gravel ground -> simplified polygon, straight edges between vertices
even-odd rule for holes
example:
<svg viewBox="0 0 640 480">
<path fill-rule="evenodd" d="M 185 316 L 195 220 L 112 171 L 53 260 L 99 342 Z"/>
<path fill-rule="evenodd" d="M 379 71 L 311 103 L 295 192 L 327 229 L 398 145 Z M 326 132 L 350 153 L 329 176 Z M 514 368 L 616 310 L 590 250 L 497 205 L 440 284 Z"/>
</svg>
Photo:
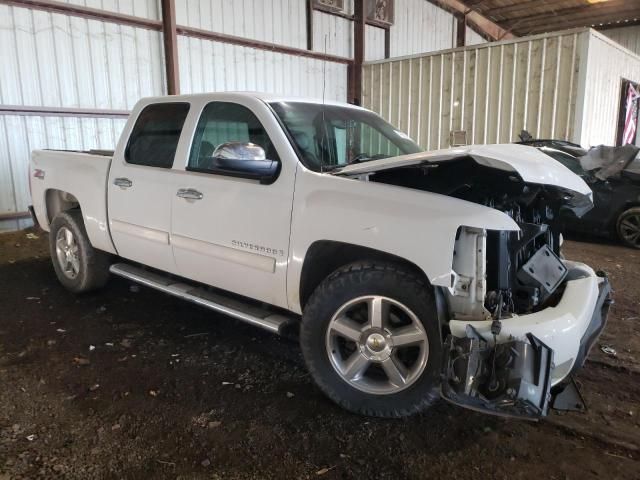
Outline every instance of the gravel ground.
<svg viewBox="0 0 640 480">
<path fill-rule="evenodd" d="M 75 297 L 59 286 L 49 261 L 45 233 L 24 231 L 0 235 L 0 480 L 12 478 L 309 478 L 313 479 L 364 478 L 595 478 L 638 479 L 640 466 L 640 307 L 640 252 L 609 244 L 566 242 L 565 255 L 610 272 L 616 301 L 606 330 L 578 378 L 589 406 L 587 414 L 552 414 L 541 422 L 516 421 L 478 414 L 441 402 L 424 414 L 404 420 L 380 420 L 355 416 L 330 403 L 314 386 L 304 368 L 297 344 L 120 279 L 113 279 L 104 291 Z M 597 347 L 607 345 L 615 349 L 617 356 L 604 355 Z"/>
</svg>

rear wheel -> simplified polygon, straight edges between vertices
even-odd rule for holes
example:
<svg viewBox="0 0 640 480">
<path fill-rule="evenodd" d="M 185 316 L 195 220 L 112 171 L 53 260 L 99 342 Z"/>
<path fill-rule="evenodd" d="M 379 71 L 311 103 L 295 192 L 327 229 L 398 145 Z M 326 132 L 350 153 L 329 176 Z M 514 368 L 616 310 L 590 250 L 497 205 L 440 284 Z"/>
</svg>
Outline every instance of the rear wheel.
<svg viewBox="0 0 640 480">
<path fill-rule="evenodd" d="M 94 249 L 90 243 L 83 222 L 81 212 L 77 210 L 70 210 L 59 213 L 53 220 L 49 234 L 50 252 L 56 274 L 60 282 L 69 290 L 75 293 L 90 291 L 104 286 L 109 278 L 110 255 Z"/>
<path fill-rule="evenodd" d="M 441 354 L 441 343 L 435 304 L 431 287 L 407 269 L 390 264 L 361 262 L 352 264 L 332 274 L 316 290 L 306 306 L 302 321 L 300 339 L 304 357 L 311 374 L 324 393 L 341 406 L 356 413 L 384 417 L 401 417 L 415 413 L 431 405 L 437 397 Z"/>
<path fill-rule="evenodd" d="M 617 223 L 617 232 L 620 239 L 625 245 L 633 248 L 640 249 L 640 207 L 633 207 L 623 212 L 619 217 Z"/>
</svg>

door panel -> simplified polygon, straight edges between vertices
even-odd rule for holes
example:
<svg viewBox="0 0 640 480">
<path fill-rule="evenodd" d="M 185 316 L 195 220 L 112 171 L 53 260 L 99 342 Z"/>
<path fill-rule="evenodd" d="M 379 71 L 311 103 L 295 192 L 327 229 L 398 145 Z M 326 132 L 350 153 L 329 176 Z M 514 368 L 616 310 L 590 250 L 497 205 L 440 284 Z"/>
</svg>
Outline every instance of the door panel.
<svg viewBox="0 0 640 480">
<path fill-rule="evenodd" d="M 197 126 L 186 171 L 177 172 L 173 180 L 171 241 L 179 274 L 213 286 L 286 308 L 286 270 L 295 169 L 283 168 L 274 184 L 264 185 L 257 181 L 217 174 L 212 157 L 215 148 L 226 142 L 251 142 L 262 146 L 270 160 L 278 160 L 278 155 L 259 121 L 249 109 L 236 103 L 216 102 L 206 105 Z M 179 191 L 193 191 L 190 199 L 178 195 Z"/>
<path fill-rule="evenodd" d="M 109 219 L 112 238 L 119 256 L 170 272 L 175 272 L 175 264 L 169 238 L 171 215 L 172 183 L 171 178 L 175 173 L 171 169 L 184 122 L 190 106 L 185 103 L 161 103 L 150 105 L 142 110 L 131 133 L 129 142 L 121 158 L 114 158 L 111 168 L 108 186 L 108 199 Z"/>
</svg>

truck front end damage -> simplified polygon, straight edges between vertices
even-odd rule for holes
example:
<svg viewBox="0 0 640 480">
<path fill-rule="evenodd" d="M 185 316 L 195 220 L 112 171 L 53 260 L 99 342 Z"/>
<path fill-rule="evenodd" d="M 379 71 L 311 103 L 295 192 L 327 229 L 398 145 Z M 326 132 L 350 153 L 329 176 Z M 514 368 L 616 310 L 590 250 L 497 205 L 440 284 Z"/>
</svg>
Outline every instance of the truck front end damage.
<svg viewBox="0 0 640 480">
<path fill-rule="evenodd" d="M 605 274 L 595 272 L 587 265 L 560 259 L 560 238 L 555 222 L 561 209 L 568 208 L 580 213 L 588 210 L 591 202 L 587 197 L 558 187 L 521 185 L 507 194 L 494 183 L 492 195 L 484 197 L 483 202 L 508 214 L 520 226 L 520 231 L 497 231 L 461 227 L 456 238 L 454 253 L 452 287 L 446 290 L 449 308 L 449 335 L 446 340 L 443 367 L 442 396 L 453 403 L 492 414 L 529 418 L 545 416 L 568 385 L 573 390 L 570 374 L 583 365 L 590 348 L 604 327 L 610 302 L 610 286 Z"/>
<path fill-rule="evenodd" d="M 456 234 L 450 285 L 442 288 L 448 309 L 443 330 L 447 333 L 442 372 L 442 396 L 453 403 L 488 413 L 526 418 L 538 418 L 547 414 L 549 408 L 562 404 L 565 409 L 577 402 L 565 397 L 572 392 L 571 373 L 582 366 L 591 347 L 604 327 L 611 298 L 611 289 L 605 273 L 596 273 L 586 265 L 561 259 L 560 248 L 561 238 L 557 220 L 562 210 L 570 209 L 579 217 L 592 208 L 592 193 L 580 178 L 555 162 L 550 162 L 533 149 L 520 146 L 485 146 L 420 154 L 382 161 L 377 165 L 348 167 L 351 174 L 367 174 L 368 180 L 432 192 L 468 201 L 501 211 L 518 225 L 519 231 L 501 231 L 461 226 Z"/>
<path fill-rule="evenodd" d="M 442 396 L 455 404 L 492 414 L 536 419 L 547 414 L 551 406 L 566 409 L 570 408 L 561 395 L 575 395 L 575 387 L 570 381 L 570 374 L 582 366 L 591 347 L 604 327 L 611 299 L 609 281 L 603 273 L 596 273 L 586 265 L 560 259 L 551 246 L 540 238 L 540 244 L 523 242 L 527 232 L 488 232 L 462 228 L 457 240 L 454 261 L 454 271 L 458 272 L 454 285 L 447 293 L 450 313 L 443 365 Z M 472 276 L 466 268 L 475 261 L 478 269 Z M 571 407 L 577 402 L 570 400 Z"/>
</svg>

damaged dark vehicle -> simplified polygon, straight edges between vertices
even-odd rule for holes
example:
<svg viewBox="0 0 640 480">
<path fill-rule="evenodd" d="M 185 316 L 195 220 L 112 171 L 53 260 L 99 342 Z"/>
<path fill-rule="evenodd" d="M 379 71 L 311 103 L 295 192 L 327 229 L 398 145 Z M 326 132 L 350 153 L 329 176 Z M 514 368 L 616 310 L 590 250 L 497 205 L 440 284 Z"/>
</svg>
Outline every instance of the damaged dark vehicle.
<svg viewBox="0 0 640 480">
<path fill-rule="evenodd" d="M 578 145 L 558 140 L 528 140 L 520 143 L 533 146 L 565 166 L 584 179 L 593 192 L 594 208 L 581 217 L 566 211 L 560 218 L 560 228 L 569 233 L 591 234 L 618 240 L 628 247 L 640 249 L 640 148 L 630 145 L 619 147 L 597 146 L 588 151 Z"/>
</svg>

